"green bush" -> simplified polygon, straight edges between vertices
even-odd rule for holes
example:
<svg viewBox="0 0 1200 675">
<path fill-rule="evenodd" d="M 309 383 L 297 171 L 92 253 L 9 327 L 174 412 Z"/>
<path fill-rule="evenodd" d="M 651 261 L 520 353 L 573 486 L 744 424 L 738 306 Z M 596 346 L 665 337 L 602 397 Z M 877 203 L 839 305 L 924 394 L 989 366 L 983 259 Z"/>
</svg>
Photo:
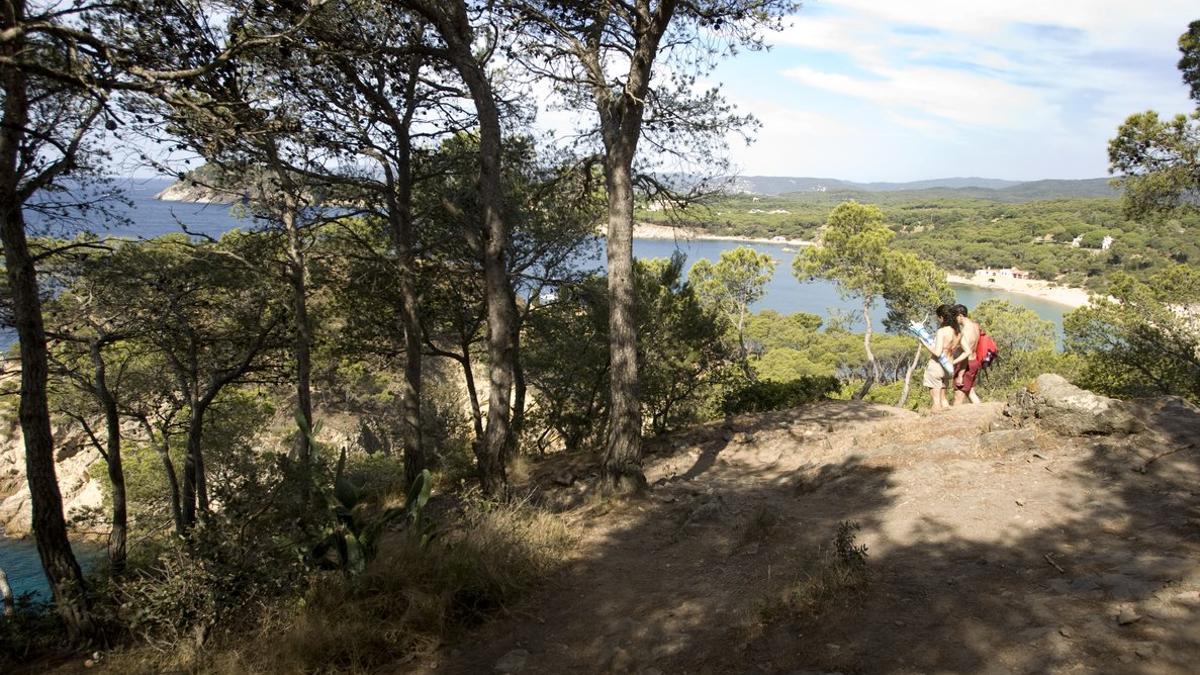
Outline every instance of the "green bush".
<svg viewBox="0 0 1200 675">
<path fill-rule="evenodd" d="M 62 636 L 65 629 L 58 614 L 47 610 L 45 605 L 35 602 L 31 594 L 22 594 L 15 601 L 14 613 L 9 617 L 0 616 L 0 672 L 17 672 L 16 667 L 24 662 L 32 655 L 40 655 L 62 648 Z"/>
<path fill-rule="evenodd" d="M 840 383 L 836 378 L 829 376 L 809 376 L 783 382 L 771 380 L 763 380 L 747 383 L 740 387 L 727 393 L 723 402 L 723 410 L 728 414 L 763 412 L 791 408 L 819 400 L 840 388 Z"/>
</svg>

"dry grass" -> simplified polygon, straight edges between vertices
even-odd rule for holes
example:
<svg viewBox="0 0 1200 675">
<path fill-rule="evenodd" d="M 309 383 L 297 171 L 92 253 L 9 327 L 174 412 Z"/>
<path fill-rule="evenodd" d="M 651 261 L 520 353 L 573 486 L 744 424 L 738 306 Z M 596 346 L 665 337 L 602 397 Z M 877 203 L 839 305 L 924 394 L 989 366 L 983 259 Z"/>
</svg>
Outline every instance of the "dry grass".
<svg viewBox="0 0 1200 675">
<path fill-rule="evenodd" d="M 277 612 L 255 638 L 212 659 L 210 670 L 218 672 L 369 672 L 387 664 L 414 660 L 432 652 L 448 636 L 480 622 L 520 596 L 559 567 L 574 543 L 574 537 L 560 518 L 520 504 L 514 505 L 477 505 L 468 509 L 460 525 L 424 546 L 414 537 L 399 534 L 384 542 L 379 556 L 365 573 L 357 578 L 326 577 L 312 588 L 301 606 Z"/>
<path fill-rule="evenodd" d="M 857 544 L 855 540 L 857 524 L 842 522 L 831 545 L 822 549 L 808 569 L 797 574 L 791 582 L 761 600 L 746 625 L 747 638 L 751 639 L 760 634 L 765 627 L 787 619 L 810 619 L 818 617 L 835 604 L 850 602 L 862 593 L 868 580 L 868 571 L 866 567 L 866 548 Z"/>
</svg>

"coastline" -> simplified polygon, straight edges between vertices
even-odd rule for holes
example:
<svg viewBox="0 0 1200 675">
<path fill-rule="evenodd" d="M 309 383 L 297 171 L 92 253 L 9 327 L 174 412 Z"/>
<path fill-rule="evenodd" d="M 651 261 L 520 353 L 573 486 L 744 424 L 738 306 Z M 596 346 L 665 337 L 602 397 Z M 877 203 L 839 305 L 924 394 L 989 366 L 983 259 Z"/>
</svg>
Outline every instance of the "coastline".
<svg viewBox="0 0 1200 675">
<path fill-rule="evenodd" d="M 634 239 L 678 240 L 701 240 L 741 242 L 767 244 L 781 246 L 810 246 L 813 242 L 801 239 L 788 239 L 778 240 L 767 238 L 730 235 L 719 235 L 681 226 L 673 226 L 642 222 L 635 222 L 633 235 Z M 597 231 L 600 237 L 605 237 L 607 233 L 607 228 L 606 224 L 600 224 Z"/>
<path fill-rule="evenodd" d="M 946 276 L 949 283 L 999 291 L 1033 297 L 1074 309 L 1086 306 L 1089 302 L 1089 292 L 1083 288 L 1060 286 L 1045 281 L 1022 279 L 987 279 L 974 276 L 969 277 L 951 273 Z"/>
<path fill-rule="evenodd" d="M 996 278 L 983 278 L 952 273 L 947 273 L 947 282 L 953 284 L 993 290 L 1036 298 L 1073 309 L 1085 306 L 1089 303 L 1089 292 L 1083 288 L 1061 286 L 1039 280 Z M 635 239 L 687 241 L 725 241 L 778 246 L 805 247 L 813 245 L 812 241 L 792 238 L 782 239 L 715 234 L 683 226 L 675 226 L 644 222 L 635 222 L 633 235 Z M 156 195 L 156 199 L 167 201 L 187 201 L 197 203 L 229 203 L 216 199 L 210 199 L 193 193 L 183 199 L 174 185 Z M 607 225 L 602 223 L 597 227 L 597 234 L 603 238 L 607 233 Z"/>
</svg>

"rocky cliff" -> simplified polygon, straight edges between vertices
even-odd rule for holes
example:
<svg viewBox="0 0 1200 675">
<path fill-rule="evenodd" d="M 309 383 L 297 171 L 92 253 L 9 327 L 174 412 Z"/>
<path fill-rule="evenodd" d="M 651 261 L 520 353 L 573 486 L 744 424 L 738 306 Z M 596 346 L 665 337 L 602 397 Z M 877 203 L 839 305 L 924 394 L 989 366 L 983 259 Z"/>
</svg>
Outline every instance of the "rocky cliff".
<svg viewBox="0 0 1200 675">
<path fill-rule="evenodd" d="M 174 183 L 155 195 L 155 199 L 166 201 L 173 201 L 197 203 L 210 203 L 231 204 L 240 199 L 240 195 L 222 191 L 185 180 L 181 180 Z"/>
<path fill-rule="evenodd" d="M 0 432 L 0 532 L 9 537 L 23 537 L 31 534 L 32 520 L 30 493 L 25 477 L 25 463 L 23 435 L 17 423 L 5 420 L 5 426 Z M 68 519 L 103 505 L 101 484 L 89 475 L 90 466 L 101 460 L 99 453 L 78 434 L 60 426 L 53 431 L 56 441 L 56 469 Z"/>
</svg>

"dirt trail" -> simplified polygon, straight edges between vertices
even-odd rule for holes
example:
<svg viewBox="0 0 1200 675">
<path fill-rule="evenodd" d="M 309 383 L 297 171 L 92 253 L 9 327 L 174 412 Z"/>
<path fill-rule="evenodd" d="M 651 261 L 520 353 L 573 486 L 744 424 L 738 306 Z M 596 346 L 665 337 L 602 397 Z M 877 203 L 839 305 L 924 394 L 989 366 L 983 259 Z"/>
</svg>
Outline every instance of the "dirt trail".
<svg viewBox="0 0 1200 675">
<path fill-rule="evenodd" d="M 587 480 L 557 490 L 556 500 L 582 503 L 564 512 L 582 533 L 578 556 L 564 574 L 525 602 L 439 654 L 435 673 L 784 673 L 811 672 L 872 673 L 1186 673 L 1200 664 L 1200 499 L 1200 413 L 1185 404 L 1167 399 L 1139 410 L 1151 431 L 1125 437 L 1067 438 L 1032 429 L 1002 429 L 1000 405 L 967 406 L 933 418 L 859 402 L 830 402 L 693 429 L 650 444 L 646 469 L 654 488 L 650 499 L 611 506 L 586 500 Z M 767 597 L 808 569 L 844 520 L 860 523 L 859 541 L 869 546 L 869 579 L 862 591 L 829 604 L 818 616 L 790 616 L 761 625 L 758 608 Z M 538 468 L 542 480 L 587 470 L 557 462 Z"/>
</svg>

